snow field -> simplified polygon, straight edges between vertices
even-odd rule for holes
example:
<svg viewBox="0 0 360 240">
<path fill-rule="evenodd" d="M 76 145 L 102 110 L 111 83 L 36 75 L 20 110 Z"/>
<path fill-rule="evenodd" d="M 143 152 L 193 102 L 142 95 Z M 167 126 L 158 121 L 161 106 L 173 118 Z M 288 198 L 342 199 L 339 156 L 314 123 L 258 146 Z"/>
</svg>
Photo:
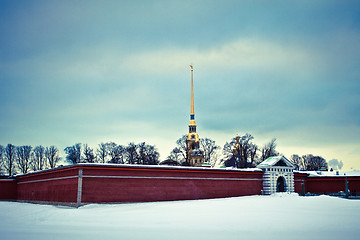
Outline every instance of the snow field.
<svg viewBox="0 0 360 240">
<path fill-rule="evenodd" d="M 358 239 L 360 235 L 360 201 L 344 199 L 326 196 L 308 197 L 301 197 L 294 194 L 278 194 L 270 196 L 251 196 L 221 199 L 163 202 L 119 204 L 92 204 L 77 208 L 9 202 L 0 202 L 0 239 L 127 239 L 240 239 Z"/>
</svg>

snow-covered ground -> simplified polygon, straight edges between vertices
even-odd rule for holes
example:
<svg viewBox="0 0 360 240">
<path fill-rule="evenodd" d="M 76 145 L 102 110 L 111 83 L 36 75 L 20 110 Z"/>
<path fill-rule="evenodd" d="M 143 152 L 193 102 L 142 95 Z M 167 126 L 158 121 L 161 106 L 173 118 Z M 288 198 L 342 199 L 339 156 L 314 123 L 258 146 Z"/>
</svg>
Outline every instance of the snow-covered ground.
<svg viewBox="0 0 360 240">
<path fill-rule="evenodd" d="M 279 194 L 270 196 L 252 196 L 221 199 L 185 201 L 100 205 L 92 204 L 77 208 L 9 202 L 0 202 L 0 239 L 24 239 L 28 240 L 37 239 L 122 239 L 126 240 L 135 239 L 164 239 L 168 240 L 177 239 L 299 239 L 360 239 L 360 201 L 344 199 L 326 196 L 306 197 L 301 197 L 294 194 Z"/>
</svg>

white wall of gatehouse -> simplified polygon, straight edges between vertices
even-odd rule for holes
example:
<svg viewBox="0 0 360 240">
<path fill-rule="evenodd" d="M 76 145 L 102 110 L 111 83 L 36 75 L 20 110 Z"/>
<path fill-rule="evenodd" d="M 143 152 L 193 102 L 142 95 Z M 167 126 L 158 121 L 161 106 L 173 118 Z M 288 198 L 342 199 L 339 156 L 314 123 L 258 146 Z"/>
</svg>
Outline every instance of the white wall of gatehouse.
<svg viewBox="0 0 360 240">
<path fill-rule="evenodd" d="M 285 181 L 284 192 L 293 193 L 294 191 L 294 179 L 293 168 L 289 167 L 285 167 L 273 166 L 271 167 L 263 168 L 264 173 L 263 180 L 263 194 L 269 195 L 277 192 L 277 185 L 279 177 L 283 177 Z"/>
</svg>

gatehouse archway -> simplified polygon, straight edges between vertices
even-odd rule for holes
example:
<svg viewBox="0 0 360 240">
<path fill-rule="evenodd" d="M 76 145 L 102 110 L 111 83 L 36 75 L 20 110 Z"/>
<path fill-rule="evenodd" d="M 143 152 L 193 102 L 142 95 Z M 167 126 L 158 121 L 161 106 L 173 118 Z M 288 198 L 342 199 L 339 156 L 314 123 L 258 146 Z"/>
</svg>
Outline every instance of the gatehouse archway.
<svg viewBox="0 0 360 240">
<path fill-rule="evenodd" d="M 285 181 L 284 177 L 280 176 L 277 180 L 276 191 L 279 192 L 285 192 Z"/>
</svg>

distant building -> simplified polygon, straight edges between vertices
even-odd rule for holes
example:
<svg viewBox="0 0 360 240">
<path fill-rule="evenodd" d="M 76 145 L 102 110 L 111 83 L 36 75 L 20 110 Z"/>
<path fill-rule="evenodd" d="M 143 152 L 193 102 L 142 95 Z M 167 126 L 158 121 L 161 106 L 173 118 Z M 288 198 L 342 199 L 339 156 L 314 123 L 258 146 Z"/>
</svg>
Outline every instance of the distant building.
<svg viewBox="0 0 360 240">
<path fill-rule="evenodd" d="M 200 141 L 199 136 L 196 132 L 196 125 L 194 107 L 194 100 L 193 79 L 193 67 L 194 66 L 190 65 L 191 69 L 191 106 L 190 117 L 189 128 L 189 132 L 187 136 L 186 143 L 187 148 L 186 155 L 186 165 L 191 166 L 202 166 L 204 163 L 204 156 L 202 151 L 201 151 L 199 147 Z"/>
</svg>

